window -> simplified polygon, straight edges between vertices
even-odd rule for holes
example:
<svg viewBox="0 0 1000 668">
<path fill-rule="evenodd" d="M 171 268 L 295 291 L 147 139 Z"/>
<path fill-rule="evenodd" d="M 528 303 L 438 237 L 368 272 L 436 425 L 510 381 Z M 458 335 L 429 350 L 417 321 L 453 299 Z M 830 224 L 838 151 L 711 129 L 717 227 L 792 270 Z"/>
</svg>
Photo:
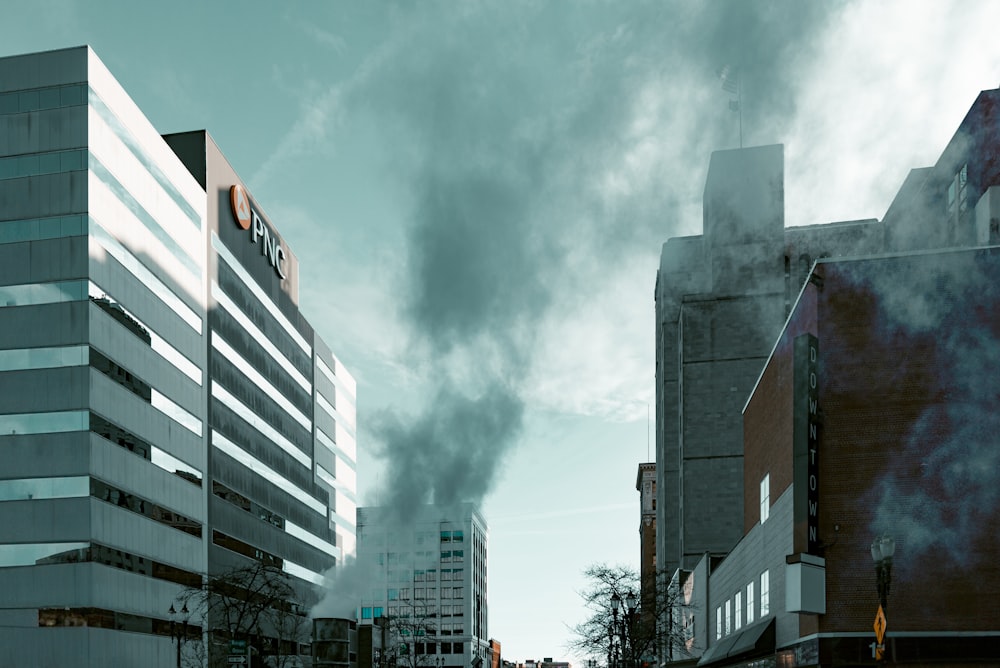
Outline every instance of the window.
<svg viewBox="0 0 1000 668">
<path fill-rule="evenodd" d="M 716 640 L 721 639 L 722 635 L 722 610 L 721 606 L 717 607 L 716 614 Z"/>
<path fill-rule="evenodd" d="M 729 635 L 732 631 L 731 622 L 731 601 L 727 600 L 724 607 L 725 609 L 725 635 Z"/>
<path fill-rule="evenodd" d="M 769 614 L 769 571 L 765 570 L 761 575 L 760 582 L 760 616 L 763 617 Z"/>
<path fill-rule="evenodd" d="M 453 561 L 458 562 L 462 562 L 464 559 L 464 550 L 455 550 L 451 552 L 453 556 Z"/>
<path fill-rule="evenodd" d="M 769 474 L 768 472 L 760 482 L 760 523 L 762 524 L 769 518 L 770 495 Z"/>
<path fill-rule="evenodd" d="M 734 629 L 739 630 L 742 625 L 742 592 L 736 592 L 734 601 L 735 613 L 735 622 Z"/>
<path fill-rule="evenodd" d="M 752 581 L 746 586 L 746 621 L 749 626 L 754 620 L 754 604 L 755 606 L 754 597 L 754 582 Z"/>
</svg>

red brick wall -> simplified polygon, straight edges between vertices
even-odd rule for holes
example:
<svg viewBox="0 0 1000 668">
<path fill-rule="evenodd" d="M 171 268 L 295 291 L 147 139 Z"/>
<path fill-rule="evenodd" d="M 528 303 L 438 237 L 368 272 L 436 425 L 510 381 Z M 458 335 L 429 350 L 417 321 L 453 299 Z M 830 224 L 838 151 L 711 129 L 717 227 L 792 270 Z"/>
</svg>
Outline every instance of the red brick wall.
<svg viewBox="0 0 1000 668">
<path fill-rule="evenodd" d="M 992 476 L 994 489 L 1000 490 L 1000 431 L 993 414 L 1000 406 L 1000 366 L 995 366 L 1000 338 L 1000 259 L 981 253 L 830 265 L 819 297 L 820 407 L 823 421 L 820 439 L 820 529 L 827 546 L 827 614 L 819 618 L 819 632 L 870 631 L 878 604 L 874 568 L 868 546 L 883 529 L 895 537 L 897 546 L 887 613 L 889 631 L 974 631 L 998 629 L 1000 608 L 1000 494 L 981 485 Z M 959 536 L 968 549 L 965 557 L 952 548 Z M 986 500 L 974 507 L 962 508 L 970 498 Z"/>
</svg>

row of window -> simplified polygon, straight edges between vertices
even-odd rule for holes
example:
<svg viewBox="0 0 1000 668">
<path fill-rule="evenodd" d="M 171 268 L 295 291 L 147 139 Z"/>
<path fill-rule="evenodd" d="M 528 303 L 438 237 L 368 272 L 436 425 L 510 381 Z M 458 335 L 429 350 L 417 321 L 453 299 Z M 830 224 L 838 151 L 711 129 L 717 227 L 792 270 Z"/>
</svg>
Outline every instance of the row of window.
<svg viewBox="0 0 1000 668">
<path fill-rule="evenodd" d="M 88 91 L 88 102 L 91 109 L 97 114 L 137 159 L 144 170 L 153 177 L 163 190 L 184 213 L 189 220 L 200 230 L 202 226 L 202 220 L 200 215 L 185 197 L 179 192 L 174 184 L 163 172 L 157 163 L 144 149 L 128 129 L 108 107 L 96 92 L 91 87 Z"/>
<path fill-rule="evenodd" d="M 74 149 L 68 150 L 29 154 L 0 158 L 0 180 L 29 177 L 63 172 L 84 170 L 87 160 L 87 149 Z"/>
<path fill-rule="evenodd" d="M 86 84 L 71 84 L 68 85 L 38 89 L 24 90 L 0 93 L 0 114 L 20 113 L 80 105 L 85 103 Z"/>
<path fill-rule="evenodd" d="M 148 461 L 166 471 L 174 474 L 200 487 L 202 479 L 201 471 L 176 458 L 103 417 L 95 413 L 91 412 L 88 417 L 90 431 Z M 0 424 L 3 419 L 9 416 L 0 416 Z"/>
<path fill-rule="evenodd" d="M 299 487 L 273 469 L 254 457 L 217 431 L 213 430 L 211 433 L 213 446 L 270 483 L 288 494 L 325 518 L 328 512 L 327 506 Z"/>
<path fill-rule="evenodd" d="M 142 171 L 127 175 L 132 188 L 126 187 L 91 151 L 88 162 L 90 171 L 97 180 L 91 179 L 88 207 L 92 211 L 99 212 L 102 217 L 107 216 L 113 229 L 120 232 L 130 231 L 133 235 L 141 229 L 149 233 L 148 241 L 165 253 L 154 252 L 159 257 L 169 256 L 173 261 L 169 266 L 182 268 L 188 272 L 188 278 L 195 286 L 201 286 L 201 271 L 199 259 L 201 252 L 198 226 L 192 227 L 180 214 L 171 220 L 162 206 L 155 216 L 140 203 L 132 191 L 142 189 L 142 184 L 135 183 Z M 187 249 L 177 239 L 182 237 L 182 232 L 187 232 Z M 163 222 L 157 217 L 167 217 Z M 147 194 L 146 199 L 156 198 Z M 130 223 L 138 224 L 129 229 Z M 147 189 L 160 190 L 151 186 Z"/>
<path fill-rule="evenodd" d="M 411 596 L 411 592 L 414 599 L 419 600 L 429 599 L 436 600 L 438 595 L 438 587 L 406 587 L 402 588 L 388 588 L 388 598 L 390 601 L 397 600 L 410 600 Z M 464 595 L 464 587 L 448 587 L 442 586 L 440 589 L 440 599 L 461 599 Z"/>
<path fill-rule="evenodd" d="M 203 384 L 201 369 L 94 283 L 80 280 L 0 286 L 0 308 L 8 307 L 78 301 L 90 298 L 91 302 L 117 320 L 128 330 L 158 353 L 162 358 L 199 385 Z M 83 346 L 72 346 L 59 348 L 37 348 L 2 351 L 0 362 L 0 371 L 49 368 L 82 365 L 76 354 Z M 66 355 L 65 363 L 58 363 Z"/>
<path fill-rule="evenodd" d="M 16 243 L 86 235 L 88 217 L 84 214 L 69 215 L 27 219 L 11 220 L 0 222 L 0 244 Z"/>
<path fill-rule="evenodd" d="M 48 543 L 0 545 L 0 567 L 7 567 L 77 563 L 100 563 L 118 569 L 136 573 L 186 586 L 197 586 L 201 584 L 201 576 L 195 573 L 174 567 L 120 550 L 92 542 L 75 542 L 73 543 Z"/>
<path fill-rule="evenodd" d="M 717 607 L 716 614 L 716 641 L 741 629 L 744 625 L 744 610 L 745 612 L 745 624 L 748 625 L 754 622 L 757 611 L 755 597 L 755 582 L 751 581 L 746 586 L 745 608 L 742 591 L 736 592 L 733 598 L 726 600 L 722 606 Z M 765 570 L 760 576 L 759 618 L 763 618 L 770 613 L 769 588 L 769 571 Z"/>
</svg>

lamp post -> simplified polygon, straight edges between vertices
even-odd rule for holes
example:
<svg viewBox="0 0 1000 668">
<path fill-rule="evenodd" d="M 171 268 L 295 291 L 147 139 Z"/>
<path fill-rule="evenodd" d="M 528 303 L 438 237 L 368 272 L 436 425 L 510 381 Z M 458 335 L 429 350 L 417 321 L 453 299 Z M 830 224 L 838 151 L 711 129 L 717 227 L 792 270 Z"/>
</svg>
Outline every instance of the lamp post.
<svg viewBox="0 0 1000 668">
<path fill-rule="evenodd" d="M 876 642 L 873 647 L 873 653 L 877 662 L 881 665 L 885 662 L 885 648 L 884 635 L 887 625 L 886 614 L 888 597 L 890 592 L 892 559 L 895 549 L 895 540 L 886 534 L 876 538 L 873 542 L 870 549 L 875 566 L 877 588 L 880 606 L 875 622 Z"/>
<path fill-rule="evenodd" d="M 611 599 L 612 611 L 612 620 L 609 651 L 609 668 L 618 668 L 619 657 L 626 662 L 625 668 L 633 668 L 634 657 L 629 654 L 634 650 L 632 639 L 632 628 L 637 608 L 636 596 L 632 591 L 628 591 L 624 600 L 625 608 L 622 612 L 622 618 L 619 622 L 618 613 L 623 601 L 618 593 L 614 592 Z"/>
<path fill-rule="evenodd" d="M 887 600 L 890 592 L 892 560 L 895 548 L 894 538 L 886 535 L 875 538 L 871 546 L 871 555 L 874 561 L 879 599 L 883 612 L 887 611 Z"/>
<path fill-rule="evenodd" d="M 181 668 L 181 645 L 187 639 L 188 625 L 188 617 L 189 611 L 185 603 L 180 611 L 181 619 L 179 624 L 176 619 L 178 614 L 172 603 L 167 613 L 170 615 L 170 630 L 171 638 L 175 640 L 177 644 L 176 655 L 176 668 Z"/>
</svg>

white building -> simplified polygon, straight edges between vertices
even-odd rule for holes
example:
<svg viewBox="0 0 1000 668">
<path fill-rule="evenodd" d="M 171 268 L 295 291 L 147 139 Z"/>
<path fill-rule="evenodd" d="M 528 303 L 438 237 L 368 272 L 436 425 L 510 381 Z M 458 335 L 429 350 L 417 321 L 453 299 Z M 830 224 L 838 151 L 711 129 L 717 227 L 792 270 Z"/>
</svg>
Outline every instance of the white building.
<svg viewBox="0 0 1000 668">
<path fill-rule="evenodd" d="M 487 624 L 487 524 L 473 504 L 462 504 L 456 507 L 426 506 L 415 511 L 416 518 L 403 518 L 389 509 L 380 507 L 359 508 L 357 526 L 359 566 L 370 580 L 362 598 L 359 619 L 361 623 L 370 623 L 373 618 L 388 617 L 395 649 L 406 645 L 406 652 L 425 657 L 419 665 L 453 667 L 471 667 L 482 662 L 489 666 L 489 646 Z"/>
<path fill-rule="evenodd" d="M 298 259 L 205 131 L 162 137 L 89 47 L 0 58 L 0 453 L 0 662 L 4 665 L 175 666 L 168 609 L 182 588 L 232 567 L 261 562 L 284 570 L 300 590 L 311 591 L 353 545 L 356 489 L 355 382 L 298 310 Z"/>
</svg>

